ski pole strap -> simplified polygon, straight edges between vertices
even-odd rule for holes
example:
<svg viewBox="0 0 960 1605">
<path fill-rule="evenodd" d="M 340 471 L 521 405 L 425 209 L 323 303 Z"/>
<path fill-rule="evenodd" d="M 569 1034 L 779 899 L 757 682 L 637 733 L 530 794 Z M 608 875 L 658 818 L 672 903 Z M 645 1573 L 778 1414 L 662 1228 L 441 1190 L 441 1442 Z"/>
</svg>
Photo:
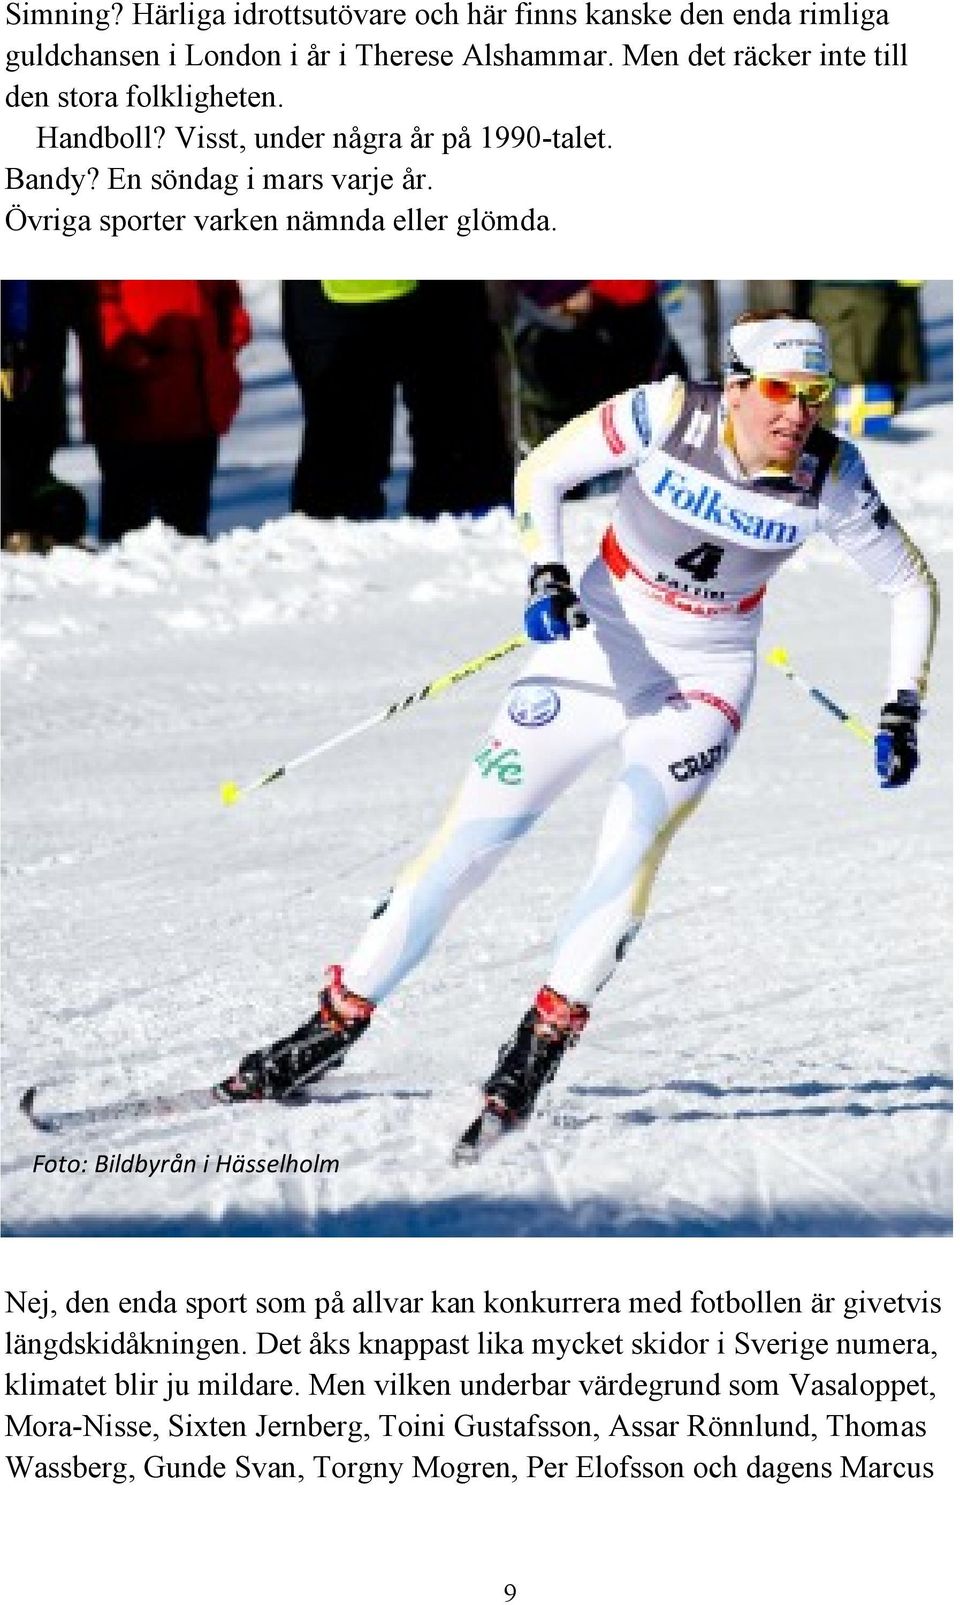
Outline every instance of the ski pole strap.
<svg viewBox="0 0 960 1605">
<path fill-rule="evenodd" d="M 821 689 L 811 684 L 794 670 L 785 649 L 778 647 L 772 649 L 765 654 L 765 660 L 769 665 L 778 669 L 790 680 L 809 695 L 811 699 L 835 717 L 859 739 L 869 744 L 874 742 L 874 734 L 857 715 L 844 709 Z"/>
<path fill-rule="evenodd" d="M 232 806 L 244 796 L 279 780 L 297 768 L 372 728 L 404 712 L 420 702 L 440 695 L 470 676 L 480 672 L 514 651 L 528 644 L 526 635 L 519 633 L 487 651 L 428 682 L 418 690 L 399 699 L 380 711 L 301 754 L 279 765 L 245 785 L 230 781 L 222 782 L 220 789 L 220 800 L 226 806 Z"/>
</svg>

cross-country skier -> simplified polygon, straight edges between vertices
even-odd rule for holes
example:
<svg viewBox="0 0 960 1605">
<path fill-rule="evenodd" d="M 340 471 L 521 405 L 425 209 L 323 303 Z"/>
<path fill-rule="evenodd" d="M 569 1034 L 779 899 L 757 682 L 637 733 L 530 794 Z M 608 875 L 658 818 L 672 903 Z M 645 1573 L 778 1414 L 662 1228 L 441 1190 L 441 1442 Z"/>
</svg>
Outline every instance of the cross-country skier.
<svg viewBox="0 0 960 1605">
<path fill-rule="evenodd" d="M 525 628 L 539 647 L 511 687 L 439 832 L 404 872 L 346 963 L 327 970 L 317 1012 L 292 1035 L 247 1056 L 219 1089 L 226 1100 L 284 1098 L 338 1064 L 369 1025 L 376 1009 L 422 958 L 461 900 L 488 878 L 512 846 L 603 749 L 616 742 L 622 760 L 590 873 L 563 921 L 543 984 L 486 1081 L 484 1111 L 460 1142 L 463 1157 L 530 1112 L 540 1090 L 582 1034 L 593 1002 L 640 929 L 657 869 L 672 838 L 729 759 L 750 705 L 765 586 L 811 535 L 821 531 L 858 565 L 893 604 L 889 674 L 874 747 L 881 786 L 908 783 L 918 763 L 917 732 L 937 617 L 937 585 L 922 556 L 879 498 L 857 449 L 817 424 L 833 387 L 827 338 L 819 326 L 784 313 L 746 314 L 730 329 L 723 386 L 668 379 L 619 395 L 561 429 L 526 459 L 516 480 L 516 523 L 532 560 Z M 572 486 L 618 468 L 627 472 L 610 524 L 576 591 L 563 558 L 562 497 Z"/>
</svg>

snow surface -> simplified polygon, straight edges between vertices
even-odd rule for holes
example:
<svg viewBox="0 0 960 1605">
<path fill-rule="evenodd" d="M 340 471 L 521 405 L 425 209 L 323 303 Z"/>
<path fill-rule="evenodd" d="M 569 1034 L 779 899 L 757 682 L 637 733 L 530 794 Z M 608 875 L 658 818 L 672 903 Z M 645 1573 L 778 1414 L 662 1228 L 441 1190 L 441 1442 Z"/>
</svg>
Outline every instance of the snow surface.
<svg viewBox="0 0 960 1605">
<path fill-rule="evenodd" d="M 3 1220 L 6 1233 L 455 1235 L 542 1234 L 911 1234 L 949 1231 L 950 989 L 950 614 L 945 612 L 918 779 L 899 794 L 877 789 L 867 750 L 774 671 L 764 669 L 750 722 L 730 768 L 668 855 L 643 933 L 534 1120 L 473 1169 L 453 1168 L 449 1155 L 502 1041 L 540 984 L 556 923 L 587 869 L 613 769 L 611 756 L 571 791 L 450 926 L 425 964 L 381 1010 L 373 1029 L 306 1108 L 228 1108 L 41 1137 L 16 1110 L 24 1089 L 40 1082 L 39 1107 L 65 1109 L 219 1080 L 247 1050 L 307 1015 L 325 964 L 345 955 L 401 865 L 435 825 L 520 659 L 514 658 L 228 810 L 217 799 L 222 779 L 249 780 L 516 631 L 525 570 L 505 512 L 481 520 L 320 525 L 292 516 L 199 544 L 152 526 L 103 556 L 60 549 L 48 558 L 3 556 Z M 765 642 L 789 647 L 798 670 L 871 719 L 886 675 L 887 605 L 820 541 L 787 566 L 768 601 Z M 868 452 L 878 481 L 951 595 L 951 408 L 941 403 L 910 414 Z M 283 1156 L 337 1158 L 336 1175 L 96 1174 L 97 1156 Z M 603 497 L 569 509 L 572 556 L 588 558 L 610 507 Z M 81 1174 L 34 1173 L 37 1152 L 87 1162 Z"/>
</svg>

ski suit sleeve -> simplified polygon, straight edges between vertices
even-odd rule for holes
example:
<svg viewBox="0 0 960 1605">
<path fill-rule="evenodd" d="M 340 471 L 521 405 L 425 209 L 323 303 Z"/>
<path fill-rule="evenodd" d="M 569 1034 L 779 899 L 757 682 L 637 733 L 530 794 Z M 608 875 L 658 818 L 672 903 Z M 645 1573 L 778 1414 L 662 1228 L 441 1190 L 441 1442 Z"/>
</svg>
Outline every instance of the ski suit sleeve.
<svg viewBox="0 0 960 1605">
<path fill-rule="evenodd" d="M 528 455 L 517 472 L 515 483 L 515 509 L 519 538 L 532 564 L 564 563 L 561 509 L 564 494 L 575 486 L 605 473 L 634 467 L 662 436 L 675 415 L 683 393 L 682 382 L 673 377 L 618 395 L 565 425 Z"/>
<path fill-rule="evenodd" d="M 895 699 L 899 690 L 915 690 L 921 699 L 925 697 L 939 611 L 938 585 L 922 553 L 900 526 L 876 490 L 860 454 L 852 444 L 843 443 L 833 468 L 824 496 L 825 533 L 862 570 L 881 593 L 892 599 L 890 659 L 886 701 Z"/>
</svg>

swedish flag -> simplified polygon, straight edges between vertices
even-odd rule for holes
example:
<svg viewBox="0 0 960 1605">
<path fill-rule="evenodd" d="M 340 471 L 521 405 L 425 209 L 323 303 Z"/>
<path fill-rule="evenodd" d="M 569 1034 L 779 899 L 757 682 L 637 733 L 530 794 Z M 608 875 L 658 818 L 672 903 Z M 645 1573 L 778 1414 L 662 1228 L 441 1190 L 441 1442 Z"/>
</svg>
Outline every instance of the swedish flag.
<svg viewBox="0 0 960 1605">
<path fill-rule="evenodd" d="M 896 409 L 893 391 L 889 385 L 873 383 L 837 387 L 835 394 L 835 426 L 852 437 L 873 436 L 884 433 L 888 430 Z"/>
</svg>

